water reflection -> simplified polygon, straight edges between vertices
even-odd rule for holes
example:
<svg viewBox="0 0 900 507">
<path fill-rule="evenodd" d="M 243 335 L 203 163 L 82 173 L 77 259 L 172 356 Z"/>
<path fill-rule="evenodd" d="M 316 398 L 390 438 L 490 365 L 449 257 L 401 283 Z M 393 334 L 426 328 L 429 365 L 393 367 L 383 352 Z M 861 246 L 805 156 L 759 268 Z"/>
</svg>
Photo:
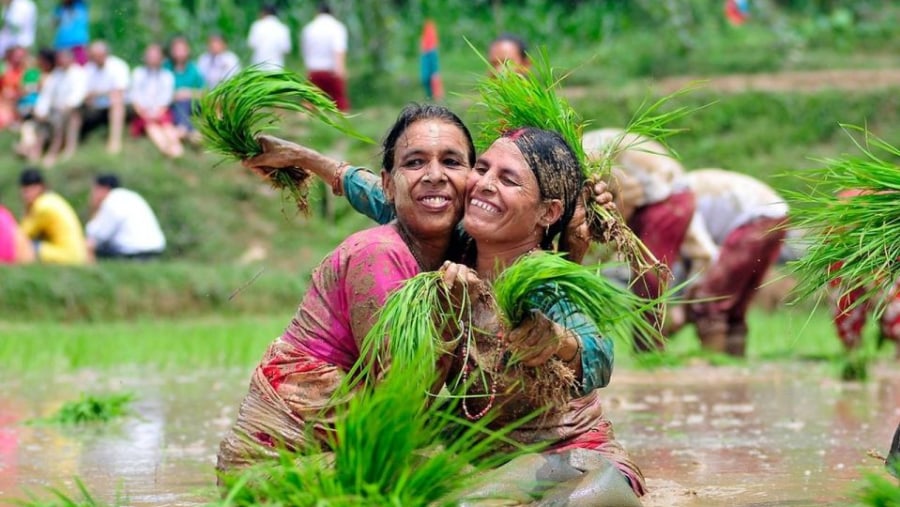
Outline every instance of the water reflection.
<svg viewBox="0 0 900 507">
<path fill-rule="evenodd" d="M 664 372 L 617 371 L 612 385 L 605 390 L 606 407 L 620 438 L 641 465 L 654 491 L 645 503 L 649 506 L 847 505 L 847 495 L 864 470 L 877 470 L 880 464 L 865 455 L 869 448 L 885 451 L 900 414 L 900 375 L 890 363 L 874 369 L 873 380 L 866 384 L 846 384 L 829 380 L 833 375 L 824 365 L 791 363 L 729 368 L 692 367 Z M 128 495 L 129 505 L 197 505 L 213 498 L 213 468 L 218 442 L 232 420 L 249 375 L 247 371 L 212 371 L 169 375 L 135 372 L 101 376 L 87 371 L 65 378 L 35 382 L 0 379 L 0 501 L 22 496 L 22 489 L 38 490 L 46 486 L 67 486 L 78 475 L 99 498 L 111 501 L 119 490 Z M 69 428 L 21 425 L 24 420 L 49 414 L 82 391 L 133 390 L 137 395 L 135 417 L 103 427 Z"/>
</svg>

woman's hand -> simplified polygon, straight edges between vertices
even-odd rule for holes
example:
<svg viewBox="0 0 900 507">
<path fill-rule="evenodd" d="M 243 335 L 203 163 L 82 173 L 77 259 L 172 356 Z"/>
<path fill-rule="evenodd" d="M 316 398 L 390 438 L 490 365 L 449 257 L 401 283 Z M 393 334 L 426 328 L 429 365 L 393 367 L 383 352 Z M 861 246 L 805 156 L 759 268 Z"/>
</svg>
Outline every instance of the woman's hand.
<svg viewBox="0 0 900 507">
<path fill-rule="evenodd" d="M 469 289 L 481 283 L 475 271 L 462 264 L 445 261 L 439 271 L 442 273 L 442 279 L 443 283 L 448 290 L 451 300 L 451 304 L 456 308 L 460 307 Z"/>
<path fill-rule="evenodd" d="M 518 362 L 530 367 L 534 367 L 542 365 L 555 355 L 561 354 L 567 348 L 569 353 L 559 358 L 568 362 L 575 359 L 571 356 L 577 353 L 578 345 L 574 337 L 570 336 L 562 326 L 550 320 L 541 311 L 532 311 L 531 315 L 527 318 L 517 327 L 509 332 L 505 340 L 510 350 L 513 362 Z"/>
<path fill-rule="evenodd" d="M 574 262 L 581 263 L 590 246 L 591 236 L 584 202 L 591 202 L 612 212 L 616 212 L 616 205 L 612 194 L 609 190 L 606 182 L 599 180 L 591 180 L 586 183 L 583 198 L 577 200 L 573 216 L 565 233 L 565 239 L 568 246 L 568 259 Z"/>
<path fill-rule="evenodd" d="M 273 136 L 265 135 L 260 135 L 258 140 L 263 152 L 256 156 L 242 161 L 242 165 L 264 178 L 268 178 L 273 170 L 300 166 L 304 157 L 302 152 L 307 149 L 299 145 Z"/>
</svg>

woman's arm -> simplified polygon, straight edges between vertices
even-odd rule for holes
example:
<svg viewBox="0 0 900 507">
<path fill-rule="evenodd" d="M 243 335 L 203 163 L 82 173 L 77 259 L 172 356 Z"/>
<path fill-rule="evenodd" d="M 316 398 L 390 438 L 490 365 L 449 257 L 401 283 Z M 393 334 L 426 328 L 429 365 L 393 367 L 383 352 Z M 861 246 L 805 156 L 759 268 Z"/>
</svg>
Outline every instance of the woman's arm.
<svg viewBox="0 0 900 507">
<path fill-rule="evenodd" d="M 595 324 L 573 304 L 555 291 L 549 290 L 536 295 L 530 299 L 529 304 L 534 314 L 508 335 L 511 345 L 517 347 L 531 348 L 532 352 L 528 357 L 534 362 L 541 364 L 554 355 L 567 363 L 581 380 L 581 391 L 586 394 L 595 389 L 608 385 L 613 368 L 614 350 L 612 339 L 601 335 Z"/>
<path fill-rule="evenodd" d="M 386 200 L 379 177 L 361 168 L 351 167 L 347 163 L 336 160 L 304 146 L 272 136 L 265 135 L 258 137 L 264 153 L 243 161 L 243 165 L 266 179 L 273 169 L 293 167 L 299 167 L 314 174 L 330 185 L 335 195 L 345 195 L 348 201 L 355 210 L 381 224 L 386 224 L 395 218 L 394 210 Z"/>
</svg>

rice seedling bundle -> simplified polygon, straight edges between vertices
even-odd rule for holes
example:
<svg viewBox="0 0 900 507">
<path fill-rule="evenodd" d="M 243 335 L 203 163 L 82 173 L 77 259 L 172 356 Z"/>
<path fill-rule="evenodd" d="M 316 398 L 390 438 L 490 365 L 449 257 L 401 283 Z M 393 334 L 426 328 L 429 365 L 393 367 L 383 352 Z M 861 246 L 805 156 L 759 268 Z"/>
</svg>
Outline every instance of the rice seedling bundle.
<svg viewBox="0 0 900 507">
<path fill-rule="evenodd" d="M 455 369 L 460 371 L 449 383 L 455 390 L 464 390 L 462 405 L 472 413 L 480 412 L 497 397 L 505 404 L 520 398 L 520 412 L 506 412 L 500 422 L 508 422 L 546 408 L 557 408 L 570 399 L 570 389 L 578 383 L 571 369 L 558 359 L 552 359 L 543 367 L 527 367 L 510 357 L 503 335 L 522 323 L 528 315 L 535 299 L 548 296 L 556 300 L 565 299 L 593 321 L 602 335 L 618 340 L 631 338 L 653 340 L 658 332 L 641 314 L 653 307 L 656 302 L 646 301 L 597 274 L 597 269 L 574 264 L 558 254 L 536 253 L 521 258 L 502 272 L 491 286 L 469 287 L 458 310 L 447 310 L 448 293 L 438 273 L 423 273 L 409 280 L 387 299 L 374 326 L 363 342 L 364 352 L 389 350 L 392 368 L 399 366 L 417 370 L 419 375 L 433 376 L 441 354 L 456 346 Z M 474 365 L 472 378 L 462 378 L 467 365 Z M 500 327 L 493 320 L 495 315 L 500 316 Z"/>
<path fill-rule="evenodd" d="M 94 395 L 82 393 L 78 400 L 67 402 L 53 415 L 47 418 L 37 419 L 28 422 L 32 424 L 51 424 L 74 425 L 92 423 L 105 423 L 128 414 L 128 407 L 134 399 L 134 393 L 117 393 L 106 395 Z"/>
<path fill-rule="evenodd" d="M 210 151 L 234 160 L 244 160 L 263 153 L 257 139 L 260 134 L 277 126 L 279 118 L 278 112 L 294 112 L 306 114 L 350 136 L 370 142 L 368 138 L 355 132 L 338 110 L 336 105 L 324 92 L 295 73 L 283 70 L 263 70 L 257 67 L 250 67 L 242 70 L 217 86 L 202 98 L 196 117 L 197 127 Z M 287 191 L 296 201 L 299 209 L 306 210 L 309 173 L 301 167 L 273 169 L 269 177 L 273 187 Z"/>
<path fill-rule="evenodd" d="M 890 291 L 900 276 L 900 167 L 896 162 L 900 157 L 900 150 L 859 127 L 844 125 L 846 131 L 863 133 L 863 141 L 854 141 L 862 154 L 824 160 L 824 167 L 803 173 L 802 178 L 810 184 L 806 191 L 786 193 L 791 204 L 791 225 L 807 232 L 801 240 L 808 248 L 806 254 L 791 265 L 799 278 L 798 297 L 805 297 L 830 284 L 840 287 L 841 295 L 863 288 L 865 295 L 858 304 Z M 839 191 L 854 190 L 850 195 L 838 196 Z M 884 299 L 879 297 L 875 307 L 881 308 Z"/>
<path fill-rule="evenodd" d="M 457 505 L 461 494 L 479 472 L 498 465 L 513 456 L 494 453 L 496 447 L 515 426 L 495 432 L 486 429 L 486 420 L 475 423 L 460 420 L 449 414 L 448 407 L 431 404 L 427 393 L 408 376 L 419 374 L 398 363 L 392 366 L 377 387 L 364 386 L 336 416 L 335 431 L 331 443 L 332 455 L 320 455 L 317 448 L 297 454 L 283 454 L 280 464 L 265 465 L 235 477 L 227 477 L 225 483 L 231 488 L 222 505 L 231 506 L 267 505 L 318 506 L 403 506 L 416 507 Z M 451 427 L 456 430 L 452 442 L 441 437 Z"/>
<path fill-rule="evenodd" d="M 478 84 L 480 99 L 477 105 L 486 119 L 481 122 L 476 144 L 479 152 L 488 148 L 492 142 L 511 129 L 522 127 L 535 127 L 559 133 L 573 150 L 581 164 L 586 182 L 608 179 L 616 153 L 630 147 L 625 143 L 610 143 L 609 152 L 603 156 L 589 159 L 582 145 L 582 136 L 587 123 L 558 92 L 560 83 L 565 77 L 556 78 L 547 56 L 543 50 L 534 61 L 533 70 L 520 74 L 507 66 L 496 75 L 481 79 Z M 613 243 L 631 264 L 640 271 L 649 269 L 664 270 L 661 264 L 626 225 L 620 216 L 590 202 L 585 204 L 593 240 Z M 641 106 L 627 127 L 625 131 L 645 136 L 665 144 L 665 139 L 681 130 L 670 127 L 671 123 L 693 112 L 697 108 L 681 107 L 663 113 L 663 106 L 675 98 L 689 91 L 689 88 Z"/>
</svg>

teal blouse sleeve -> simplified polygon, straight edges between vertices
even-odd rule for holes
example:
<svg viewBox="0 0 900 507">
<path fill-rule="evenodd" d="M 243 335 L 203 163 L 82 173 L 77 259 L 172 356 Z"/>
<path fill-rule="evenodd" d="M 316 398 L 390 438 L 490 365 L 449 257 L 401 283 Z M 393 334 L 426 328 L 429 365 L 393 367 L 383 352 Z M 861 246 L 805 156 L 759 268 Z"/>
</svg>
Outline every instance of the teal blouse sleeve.
<svg viewBox="0 0 900 507">
<path fill-rule="evenodd" d="M 380 224 L 387 224 L 395 218 L 395 212 L 393 208 L 387 201 L 379 177 L 365 169 L 360 167 L 351 167 L 343 174 L 343 186 L 344 194 L 353 209 Z"/>
<path fill-rule="evenodd" d="M 529 306 L 533 309 L 541 311 L 552 321 L 573 332 L 581 344 L 582 379 L 581 384 L 581 393 L 586 394 L 594 390 L 608 385 L 613 370 L 614 348 L 612 338 L 601 336 L 597 327 L 589 317 L 582 313 L 553 286 L 549 286 L 529 297 Z"/>
</svg>

